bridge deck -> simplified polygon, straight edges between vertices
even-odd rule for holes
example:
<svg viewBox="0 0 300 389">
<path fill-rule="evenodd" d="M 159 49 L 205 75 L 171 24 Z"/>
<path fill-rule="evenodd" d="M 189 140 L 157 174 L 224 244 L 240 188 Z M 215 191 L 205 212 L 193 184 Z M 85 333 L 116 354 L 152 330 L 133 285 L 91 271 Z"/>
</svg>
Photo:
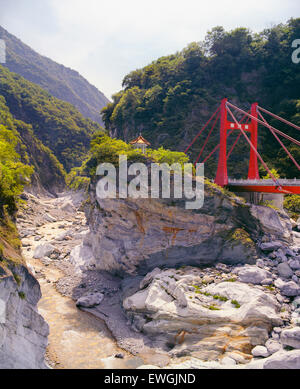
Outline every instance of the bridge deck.
<svg viewBox="0 0 300 389">
<path fill-rule="evenodd" d="M 227 187 L 233 191 L 238 192 L 256 192 L 269 193 L 300 194 L 300 180 L 296 179 L 278 179 L 279 186 L 275 186 L 274 181 L 272 180 L 247 180 L 229 179 Z"/>
</svg>

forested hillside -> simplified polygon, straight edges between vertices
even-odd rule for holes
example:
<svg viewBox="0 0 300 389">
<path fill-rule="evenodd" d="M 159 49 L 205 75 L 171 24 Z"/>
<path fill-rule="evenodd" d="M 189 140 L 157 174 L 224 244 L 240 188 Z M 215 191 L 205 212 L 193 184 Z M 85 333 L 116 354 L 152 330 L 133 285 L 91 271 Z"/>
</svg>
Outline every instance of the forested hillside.
<svg viewBox="0 0 300 389">
<path fill-rule="evenodd" d="M 15 119 L 20 120 L 31 125 L 34 135 L 42 142 L 44 146 L 48 147 L 62 164 L 66 170 L 70 170 L 72 167 L 80 165 L 85 156 L 89 146 L 92 133 L 102 128 L 99 124 L 83 117 L 81 113 L 72 105 L 54 97 L 40 87 L 26 80 L 22 77 L 14 73 L 10 72 L 7 68 L 0 66 L 0 94 L 5 98 L 7 106 Z"/>
<path fill-rule="evenodd" d="M 15 119 L 10 112 L 4 97 L 0 95 L 0 175 L 1 179 L 0 186 L 0 201 L 4 204 L 10 204 L 10 208 L 14 206 L 16 197 L 22 192 L 23 186 L 31 181 L 35 186 L 49 190 L 50 192 L 54 189 L 62 189 L 64 185 L 64 178 L 65 174 L 63 166 L 59 162 L 50 149 L 43 145 L 41 141 L 35 136 L 31 125 Z"/>
<path fill-rule="evenodd" d="M 99 110 L 107 104 L 108 100 L 102 92 L 92 85 L 77 72 L 71 69 L 59 64 L 48 58 L 40 55 L 20 40 L 8 32 L 0 26 L 0 39 L 4 39 L 6 44 L 6 62 L 5 66 L 10 70 L 22 76 L 26 79 L 37 84 L 54 96 L 72 104 L 85 116 L 101 124 L 102 123 Z"/>
<path fill-rule="evenodd" d="M 143 68 L 133 71 L 124 77 L 122 90 L 113 96 L 113 102 L 108 104 L 102 111 L 104 122 L 111 134 L 127 141 L 133 139 L 141 130 L 154 148 L 162 145 L 173 150 L 183 151 L 217 107 L 224 96 L 231 101 L 248 110 L 251 103 L 257 101 L 262 106 L 299 125 L 300 121 L 300 65 L 292 63 L 291 56 L 293 50 L 291 46 L 292 41 L 300 37 L 300 18 L 290 20 L 285 24 L 281 24 L 255 34 L 245 28 L 240 28 L 227 32 L 221 27 L 216 27 L 209 32 L 203 42 L 192 43 L 180 52 L 160 58 Z M 259 128 L 259 148 L 263 156 L 270 166 L 277 169 L 281 176 L 296 177 L 299 172 L 291 163 L 267 129 Z M 230 157 L 229 166 L 229 175 L 240 177 L 247 172 L 247 163 L 249 156 L 249 147 L 244 139 L 240 139 L 235 151 Z M 215 174 L 217 154 L 205 164 L 206 175 L 211 176 Z M 218 141 L 218 132 L 216 129 L 207 146 L 205 157 Z M 286 143 L 296 159 L 300 160 L 299 147 Z M 272 123 L 299 140 L 297 130 L 288 131 L 286 127 L 274 122 Z M 198 153 L 203 142 L 203 137 L 194 144 L 192 158 Z M 234 136 L 229 142 L 234 142 Z"/>
</svg>

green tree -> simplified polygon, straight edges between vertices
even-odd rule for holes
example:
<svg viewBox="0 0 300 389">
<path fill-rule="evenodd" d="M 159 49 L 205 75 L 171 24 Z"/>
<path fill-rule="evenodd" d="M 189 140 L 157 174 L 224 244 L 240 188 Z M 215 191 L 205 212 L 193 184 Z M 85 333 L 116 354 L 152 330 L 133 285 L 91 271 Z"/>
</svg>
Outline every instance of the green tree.
<svg viewBox="0 0 300 389">
<path fill-rule="evenodd" d="M 18 144 L 18 139 L 13 133 L 13 132 L 7 129 L 2 125 L 0 125 L 0 213 L 3 215 L 4 206 L 7 206 L 10 213 L 14 212 L 16 208 L 16 204 L 15 204 L 17 196 L 22 193 L 24 185 L 30 183 L 30 177 L 33 172 L 33 168 L 20 162 L 20 155 L 15 151 Z"/>
</svg>

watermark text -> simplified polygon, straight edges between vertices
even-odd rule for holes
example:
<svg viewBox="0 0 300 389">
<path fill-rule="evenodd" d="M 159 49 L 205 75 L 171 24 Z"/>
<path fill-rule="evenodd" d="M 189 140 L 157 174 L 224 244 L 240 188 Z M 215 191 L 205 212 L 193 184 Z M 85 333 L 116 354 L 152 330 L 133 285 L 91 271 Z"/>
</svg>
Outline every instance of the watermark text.
<svg viewBox="0 0 300 389">
<path fill-rule="evenodd" d="M 6 44 L 4 40 L 2 39 L 0 39 L 0 63 L 6 63 Z"/>
<path fill-rule="evenodd" d="M 170 165 L 166 163 L 159 164 L 155 163 L 151 163 L 151 168 L 143 163 L 131 163 L 128 168 L 127 155 L 120 155 L 118 170 L 112 163 L 102 163 L 97 167 L 96 174 L 102 177 L 97 181 L 96 190 L 97 197 L 101 199 L 110 198 L 125 198 L 129 197 L 134 199 L 141 198 L 145 199 L 149 198 L 178 199 L 185 199 L 185 209 L 198 209 L 202 207 L 204 202 L 204 164 L 196 164 L 195 169 L 191 163 L 182 164 L 174 163 Z"/>
<path fill-rule="evenodd" d="M 292 61 L 294 64 L 298 64 L 300 61 L 300 39 L 295 39 L 292 43 L 292 48 L 296 48 L 295 49 L 292 53 Z"/>
</svg>

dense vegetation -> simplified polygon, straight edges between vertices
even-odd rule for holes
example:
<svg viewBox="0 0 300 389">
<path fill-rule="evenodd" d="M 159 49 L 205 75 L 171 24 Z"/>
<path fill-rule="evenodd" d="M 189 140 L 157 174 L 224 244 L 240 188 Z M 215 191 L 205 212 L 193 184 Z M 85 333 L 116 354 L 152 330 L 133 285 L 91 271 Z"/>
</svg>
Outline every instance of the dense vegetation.
<svg viewBox="0 0 300 389">
<path fill-rule="evenodd" d="M 102 124 L 99 110 L 108 103 L 108 99 L 97 88 L 92 85 L 77 72 L 62 65 L 58 64 L 50 59 L 40 55 L 34 51 L 14 36 L 9 33 L 0 26 L 0 39 L 5 39 L 7 50 L 7 60 L 5 66 L 10 70 L 22 76 L 28 80 L 39 85 L 46 90 L 52 95 L 58 98 L 66 101 L 74 105 L 84 116 Z"/>
<path fill-rule="evenodd" d="M 0 96 L 0 272 L 4 263 L 10 259 L 15 263 L 19 261 L 20 257 L 15 250 L 19 251 L 20 243 L 16 227 L 12 220 L 17 207 L 18 196 L 22 193 L 24 184 L 29 184 L 31 176 L 33 172 L 33 168 L 28 164 L 29 160 L 26 151 L 26 146 L 23 144 L 17 131 L 15 123 L 5 104 L 4 98 Z"/>
<path fill-rule="evenodd" d="M 16 196 L 22 193 L 24 184 L 29 182 L 29 179 L 33 171 L 32 167 L 21 162 L 21 158 L 16 150 L 19 140 L 16 134 L 2 125 L 0 125 L 0 215 L 4 214 L 6 208 L 10 214 L 15 210 L 15 204 Z"/>
<path fill-rule="evenodd" d="M 70 170 L 72 167 L 80 165 L 85 157 L 90 145 L 91 134 L 102 128 L 96 123 L 83 117 L 77 109 L 70 104 L 56 98 L 51 95 L 38 86 L 26 80 L 22 77 L 10 71 L 4 67 L 0 65 L 0 95 L 4 96 L 11 113 L 15 118 L 31 125 L 35 135 L 47 148 L 48 146 L 57 158 L 64 166 L 66 170 Z"/>
<path fill-rule="evenodd" d="M 257 101 L 262 106 L 299 125 L 300 125 L 300 65 L 292 62 L 292 40 L 300 38 L 300 17 L 265 30 L 260 33 L 255 34 L 245 28 L 240 28 L 227 32 L 221 27 L 214 27 L 207 35 L 203 42 L 191 44 L 180 52 L 160 58 L 143 68 L 131 72 L 123 79 L 123 90 L 113 95 L 113 102 L 108 104 L 102 111 L 106 128 L 115 136 L 128 141 L 142 131 L 144 136 L 151 142 L 154 148 L 161 146 L 182 152 L 219 104 L 222 97 L 227 97 L 234 103 L 248 110 L 251 103 Z M 282 177 L 299 177 L 298 172 L 267 128 L 259 127 L 259 148 L 264 158 L 271 168 L 276 168 Z M 229 158 L 229 174 L 234 177 L 246 176 L 250 148 L 244 139 L 240 139 L 234 153 Z M 218 153 L 205 164 L 206 175 L 211 177 L 215 175 Z M 218 143 L 218 131 L 216 130 L 208 143 L 203 158 Z M 270 120 L 272 124 L 298 139 L 297 130 L 291 130 L 277 122 Z M 192 159 L 198 154 L 208 130 L 193 146 Z M 298 162 L 300 158 L 299 147 L 284 141 Z M 231 135 L 229 143 L 233 143 L 235 137 Z"/>
<path fill-rule="evenodd" d="M 73 168 L 67 178 L 67 182 L 70 187 L 74 189 L 85 188 L 86 190 L 90 182 L 90 178 L 95 175 L 97 166 L 101 163 L 111 163 L 116 166 L 118 166 L 119 160 L 119 155 L 126 155 L 127 157 L 128 164 L 136 162 L 142 162 L 147 164 L 152 162 L 161 163 L 166 163 L 171 164 L 176 162 L 181 164 L 189 162 L 189 158 L 184 153 L 167 150 L 162 147 L 157 150 L 148 149 L 145 155 L 140 151 L 136 149 L 131 145 L 121 140 L 110 137 L 101 130 L 93 135 L 91 142 L 91 147 L 87 158 L 84 162 L 81 167 Z"/>
<path fill-rule="evenodd" d="M 4 204 L 8 205 L 11 213 L 15 206 L 15 201 L 18 195 L 22 193 L 23 185 L 30 183 L 30 178 L 33 183 L 51 191 L 54 187 L 58 188 L 63 186 L 65 173 L 63 168 L 51 151 L 40 142 L 35 136 L 31 126 L 13 117 L 8 108 L 4 97 L 0 95 L 0 195 L 0 208 L 3 209 Z"/>
</svg>

